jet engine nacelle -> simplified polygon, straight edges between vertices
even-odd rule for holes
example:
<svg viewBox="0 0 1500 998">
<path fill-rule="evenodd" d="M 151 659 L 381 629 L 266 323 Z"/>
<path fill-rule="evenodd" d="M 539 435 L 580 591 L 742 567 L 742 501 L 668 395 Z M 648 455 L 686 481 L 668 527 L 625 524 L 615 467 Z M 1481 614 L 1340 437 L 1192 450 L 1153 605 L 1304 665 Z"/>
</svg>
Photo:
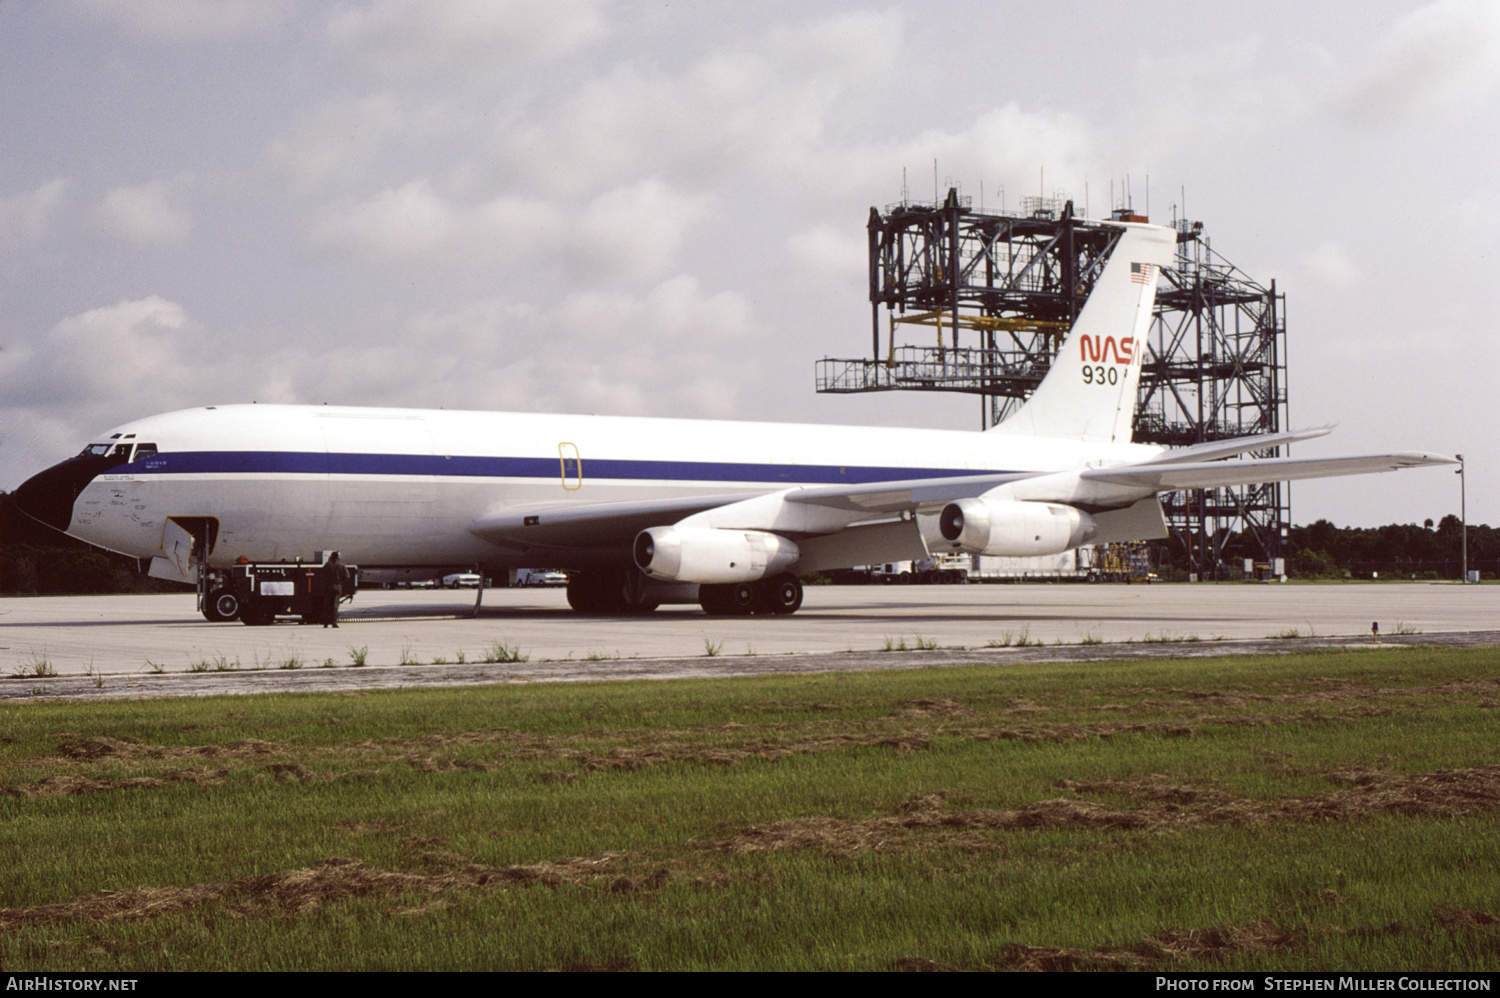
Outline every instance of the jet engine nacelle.
<svg viewBox="0 0 1500 998">
<path fill-rule="evenodd" d="M 786 571 L 799 559 L 800 553 L 796 543 L 776 534 L 764 531 L 695 527 L 664 526 L 646 529 L 637 535 L 633 550 L 636 564 L 646 574 L 655 579 L 705 584 L 752 582 Z"/>
<path fill-rule="evenodd" d="M 1098 524 L 1090 514 L 1071 506 L 1054 503 L 976 498 L 966 498 L 946 505 L 940 516 L 939 527 L 943 537 L 955 550 L 986 555 L 1025 557 L 1060 553 L 1086 543 L 1098 534 Z"/>
</svg>

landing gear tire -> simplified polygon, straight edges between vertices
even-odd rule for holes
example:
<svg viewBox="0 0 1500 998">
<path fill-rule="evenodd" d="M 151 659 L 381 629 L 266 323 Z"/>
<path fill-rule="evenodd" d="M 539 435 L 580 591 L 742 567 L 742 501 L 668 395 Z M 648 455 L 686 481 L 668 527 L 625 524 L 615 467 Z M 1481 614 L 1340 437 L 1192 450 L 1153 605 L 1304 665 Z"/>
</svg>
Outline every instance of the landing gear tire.
<svg viewBox="0 0 1500 998">
<path fill-rule="evenodd" d="M 649 598 L 645 577 L 633 567 L 628 569 L 575 574 L 570 577 L 567 589 L 568 603 L 576 612 L 606 614 L 643 614 L 655 611 L 660 603 Z"/>
<path fill-rule="evenodd" d="M 788 573 L 757 582 L 754 612 L 758 614 L 788 615 L 796 612 L 803 603 L 803 587 L 799 579 Z"/>
<path fill-rule="evenodd" d="M 211 591 L 205 599 L 202 612 L 205 618 L 211 622 L 224 622 L 231 621 L 239 617 L 241 610 L 241 604 L 238 596 L 229 590 L 220 588 Z"/>
<path fill-rule="evenodd" d="M 755 610 L 757 602 L 756 587 L 749 583 L 734 583 L 732 584 L 706 584 L 699 587 L 699 602 L 704 612 L 716 616 L 746 615 Z"/>
<path fill-rule="evenodd" d="M 605 612 L 606 593 L 597 576 L 580 573 L 570 575 L 567 587 L 567 597 L 570 607 L 575 611 L 581 613 L 598 613 Z"/>
</svg>

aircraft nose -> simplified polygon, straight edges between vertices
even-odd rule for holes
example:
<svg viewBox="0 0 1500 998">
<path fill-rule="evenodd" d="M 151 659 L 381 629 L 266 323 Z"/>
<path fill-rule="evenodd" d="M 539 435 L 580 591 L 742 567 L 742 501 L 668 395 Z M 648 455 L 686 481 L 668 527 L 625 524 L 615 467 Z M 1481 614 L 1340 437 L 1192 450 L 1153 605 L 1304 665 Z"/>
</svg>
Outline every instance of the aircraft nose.
<svg viewBox="0 0 1500 998">
<path fill-rule="evenodd" d="M 80 457 L 70 459 L 37 474 L 19 486 L 13 496 L 17 508 L 34 519 L 65 532 L 72 520 L 74 502 L 83 489 L 99 474 L 109 468 L 109 459 L 105 457 Z"/>
</svg>

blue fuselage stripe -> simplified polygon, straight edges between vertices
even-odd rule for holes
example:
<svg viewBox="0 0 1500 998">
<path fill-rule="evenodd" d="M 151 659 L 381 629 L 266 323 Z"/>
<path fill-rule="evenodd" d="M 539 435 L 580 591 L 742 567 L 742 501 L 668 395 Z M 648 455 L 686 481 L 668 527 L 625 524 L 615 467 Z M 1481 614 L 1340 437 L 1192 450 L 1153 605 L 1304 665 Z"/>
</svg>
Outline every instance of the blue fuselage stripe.
<svg viewBox="0 0 1500 998">
<path fill-rule="evenodd" d="M 505 457 L 257 451 L 164 452 L 113 470 L 113 474 L 167 475 L 182 474 L 305 474 L 427 476 L 526 479 L 561 479 L 563 469 L 557 457 Z M 998 470 L 644 460 L 584 459 L 582 472 L 585 479 L 806 484 L 865 484 L 886 481 L 996 474 Z M 578 478 L 579 471 L 570 460 L 567 472 L 569 480 Z"/>
</svg>

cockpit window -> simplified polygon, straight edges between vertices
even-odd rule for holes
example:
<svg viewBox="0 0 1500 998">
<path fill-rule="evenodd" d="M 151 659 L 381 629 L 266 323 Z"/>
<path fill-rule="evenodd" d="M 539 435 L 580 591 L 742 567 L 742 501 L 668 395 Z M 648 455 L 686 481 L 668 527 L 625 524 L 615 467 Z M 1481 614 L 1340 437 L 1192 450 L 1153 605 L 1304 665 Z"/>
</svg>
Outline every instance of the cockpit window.
<svg viewBox="0 0 1500 998">
<path fill-rule="evenodd" d="M 123 463 L 144 458 L 158 453 L 158 446 L 153 443 L 134 443 L 128 440 L 117 442 L 89 444 L 81 453 L 79 457 L 109 457 Z"/>
</svg>

